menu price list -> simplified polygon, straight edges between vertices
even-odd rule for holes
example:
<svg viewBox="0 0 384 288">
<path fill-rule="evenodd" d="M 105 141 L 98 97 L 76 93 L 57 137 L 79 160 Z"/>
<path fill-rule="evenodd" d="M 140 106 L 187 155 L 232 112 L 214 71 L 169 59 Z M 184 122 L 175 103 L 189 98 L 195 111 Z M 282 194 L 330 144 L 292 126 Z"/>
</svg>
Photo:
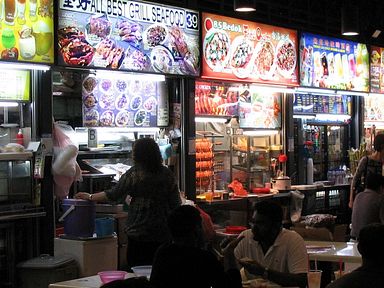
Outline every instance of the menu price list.
<svg viewBox="0 0 384 288">
<path fill-rule="evenodd" d="M 294 94 L 294 113 L 307 113 L 322 114 L 320 113 L 329 114 L 340 114 L 351 115 L 351 100 L 350 96 L 344 95 L 327 96 L 325 95 L 301 94 Z"/>
</svg>

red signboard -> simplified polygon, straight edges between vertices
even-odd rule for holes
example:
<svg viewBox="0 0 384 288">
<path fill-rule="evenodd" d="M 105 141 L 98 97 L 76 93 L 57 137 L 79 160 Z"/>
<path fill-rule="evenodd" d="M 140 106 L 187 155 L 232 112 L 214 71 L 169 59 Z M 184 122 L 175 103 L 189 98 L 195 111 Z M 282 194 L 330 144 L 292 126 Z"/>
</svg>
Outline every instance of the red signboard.
<svg viewBox="0 0 384 288">
<path fill-rule="evenodd" d="M 297 45 L 297 32 L 294 30 L 278 27 L 207 13 L 202 13 L 203 25 L 202 31 L 203 43 L 203 48 L 202 77 L 206 78 L 264 83 L 273 84 L 280 84 L 288 86 L 298 86 Z"/>
</svg>

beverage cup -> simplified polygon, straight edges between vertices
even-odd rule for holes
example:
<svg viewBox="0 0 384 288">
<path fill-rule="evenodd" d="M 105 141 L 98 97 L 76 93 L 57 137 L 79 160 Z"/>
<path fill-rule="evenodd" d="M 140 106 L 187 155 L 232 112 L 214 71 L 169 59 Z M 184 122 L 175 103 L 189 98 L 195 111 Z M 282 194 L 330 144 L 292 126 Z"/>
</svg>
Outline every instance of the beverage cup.
<svg viewBox="0 0 384 288">
<path fill-rule="evenodd" d="M 308 288 L 320 288 L 321 280 L 322 271 L 320 270 L 309 270 L 307 274 L 308 286 Z"/>
<path fill-rule="evenodd" d="M 4 5 L 4 11 L 5 19 L 5 23 L 9 25 L 14 25 L 14 22 L 16 14 L 16 0 L 5 0 Z"/>
</svg>

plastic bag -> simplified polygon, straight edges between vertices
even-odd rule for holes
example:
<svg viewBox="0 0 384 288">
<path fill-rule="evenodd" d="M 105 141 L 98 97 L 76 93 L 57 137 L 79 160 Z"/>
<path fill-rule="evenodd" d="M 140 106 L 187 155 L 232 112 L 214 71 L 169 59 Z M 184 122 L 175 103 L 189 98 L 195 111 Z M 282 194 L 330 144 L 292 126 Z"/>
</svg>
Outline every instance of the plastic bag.
<svg viewBox="0 0 384 288">
<path fill-rule="evenodd" d="M 291 220 L 293 223 L 298 222 L 299 222 L 301 218 L 302 206 L 303 204 L 304 194 L 296 190 L 297 191 L 291 191 L 291 196 L 290 215 Z"/>
<path fill-rule="evenodd" d="M 63 128 L 61 124 L 54 123 L 53 132 L 54 153 L 54 157 L 52 167 L 52 172 L 54 180 L 54 191 L 56 196 L 60 199 L 64 199 L 68 194 L 71 186 L 73 182 L 81 179 L 81 170 L 76 160 L 78 153 L 78 148 L 73 144 L 71 140 L 64 131 L 64 129 L 68 129 L 69 126 Z"/>
<path fill-rule="evenodd" d="M 244 189 L 242 184 L 239 180 L 235 179 L 228 185 L 228 188 L 231 188 L 233 191 L 235 196 L 247 196 L 248 194 L 248 192 Z"/>
</svg>

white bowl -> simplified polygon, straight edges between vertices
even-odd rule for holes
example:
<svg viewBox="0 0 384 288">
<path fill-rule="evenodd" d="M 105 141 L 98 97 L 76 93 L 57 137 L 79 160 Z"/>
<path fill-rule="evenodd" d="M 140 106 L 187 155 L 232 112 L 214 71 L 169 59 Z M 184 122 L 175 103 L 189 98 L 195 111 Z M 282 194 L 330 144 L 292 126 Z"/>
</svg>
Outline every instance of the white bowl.
<svg viewBox="0 0 384 288">
<path fill-rule="evenodd" d="M 146 265 L 144 266 L 135 266 L 131 268 L 136 276 L 139 277 L 145 276 L 146 277 L 149 279 L 151 274 L 152 266 L 150 265 Z"/>
</svg>

